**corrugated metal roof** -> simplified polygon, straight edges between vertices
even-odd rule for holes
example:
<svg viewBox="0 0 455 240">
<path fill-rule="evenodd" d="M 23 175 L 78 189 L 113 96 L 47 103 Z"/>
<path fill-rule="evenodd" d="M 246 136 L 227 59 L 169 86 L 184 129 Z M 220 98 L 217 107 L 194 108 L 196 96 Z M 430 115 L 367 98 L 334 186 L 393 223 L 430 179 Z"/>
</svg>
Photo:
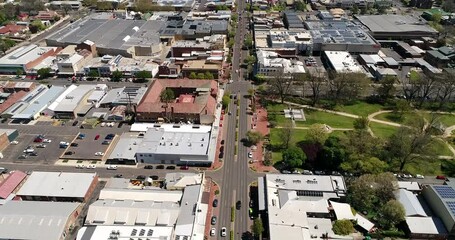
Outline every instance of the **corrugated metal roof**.
<svg viewBox="0 0 455 240">
<path fill-rule="evenodd" d="M 0 198 L 5 199 L 9 196 L 20 183 L 24 180 L 27 175 L 26 173 L 20 171 L 16 171 L 12 173 L 11 173 L 4 181 L 0 183 Z"/>
</svg>

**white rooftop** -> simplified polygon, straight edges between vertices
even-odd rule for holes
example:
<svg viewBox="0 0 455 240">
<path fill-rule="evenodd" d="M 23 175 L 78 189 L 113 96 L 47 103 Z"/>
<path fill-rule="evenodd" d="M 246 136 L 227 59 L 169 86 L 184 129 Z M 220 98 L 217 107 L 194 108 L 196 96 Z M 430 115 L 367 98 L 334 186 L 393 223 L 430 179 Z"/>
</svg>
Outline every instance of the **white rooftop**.
<svg viewBox="0 0 455 240">
<path fill-rule="evenodd" d="M 120 138 L 116 144 L 113 150 L 109 156 L 108 159 L 119 159 L 136 160 L 135 156 L 138 149 L 142 141 L 142 139 L 137 137 L 138 136 L 132 136 L 128 133 L 124 133 Z"/>
<path fill-rule="evenodd" d="M 402 204 L 405 210 L 406 214 L 406 216 L 417 216 L 426 217 L 427 215 L 415 194 L 407 190 L 403 189 L 400 189 L 395 192 L 395 196 L 398 201 Z"/>
<path fill-rule="evenodd" d="M 0 239 L 8 239 L 53 240 L 60 240 L 65 229 L 67 221 L 70 216 L 76 209 L 80 203 L 61 202 L 29 201 L 9 201 L 0 207 Z"/>
<path fill-rule="evenodd" d="M 39 58 L 42 54 L 52 50 L 53 51 L 57 49 L 56 47 L 40 47 L 37 45 L 32 44 L 30 45 L 21 47 L 12 52 L 7 54 L 1 58 L 0 59 L 0 65 L 24 65 Z"/>
<path fill-rule="evenodd" d="M 79 85 L 78 87 L 66 95 L 66 97 L 56 106 L 54 111 L 59 112 L 73 112 L 81 102 L 84 97 L 93 90 L 94 90 L 96 86 L 94 85 Z"/>
<path fill-rule="evenodd" d="M 56 107 L 65 99 L 67 95 L 75 89 L 78 87 L 75 85 L 71 85 L 68 87 L 66 87 L 65 91 L 61 94 L 49 105 L 47 109 L 51 110 L 51 111 L 55 110 Z"/>
<path fill-rule="evenodd" d="M 177 172 L 174 172 L 170 173 L 166 173 L 165 178 L 166 189 L 177 188 L 184 188 L 189 185 L 201 184 L 203 179 L 203 174 L 201 173 L 189 173 Z"/>
<path fill-rule="evenodd" d="M 416 234 L 447 234 L 447 232 L 443 224 L 439 218 L 425 217 L 406 217 L 405 219 L 411 233 Z"/>
<path fill-rule="evenodd" d="M 133 189 L 107 189 L 105 188 L 100 191 L 99 199 L 127 200 L 146 201 L 153 201 L 172 202 L 176 203 L 180 201 L 182 197 L 183 193 L 180 191 L 170 191 L 158 189 L 143 189 L 139 190 Z"/>
<path fill-rule="evenodd" d="M 341 51 L 324 51 L 324 53 L 327 57 L 335 71 L 339 73 L 342 72 L 362 72 L 362 70 L 360 66 L 351 55 L 349 52 Z"/>
<path fill-rule="evenodd" d="M 144 240 L 148 237 L 152 239 L 166 240 L 170 240 L 173 232 L 173 227 L 155 226 L 152 227 L 148 226 L 116 226 L 89 226 L 83 227 L 79 230 L 77 235 L 76 240 L 92 240 L 109 239 L 112 235 L 113 231 L 116 240 L 126 240 L 137 239 L 142 236 Z"/>
<path fill-rule="evenodd" d="M 421 189 L 418 183 L 419 182 L 402 181 L 398 181 L 398 188 L 401 189 L 405 189 L 409 191 L 420 191 Z"/>
<path fill-rule="evenodd" d="M 61 172 L 43 172 L 33 171 L 26 181 L 17 193 L 18 196 L 37 196 L 60 197 L 65 197 L 84 198 L 92 183 L 97 174 L 95 173 L 83 173 Z"/>
</svg>

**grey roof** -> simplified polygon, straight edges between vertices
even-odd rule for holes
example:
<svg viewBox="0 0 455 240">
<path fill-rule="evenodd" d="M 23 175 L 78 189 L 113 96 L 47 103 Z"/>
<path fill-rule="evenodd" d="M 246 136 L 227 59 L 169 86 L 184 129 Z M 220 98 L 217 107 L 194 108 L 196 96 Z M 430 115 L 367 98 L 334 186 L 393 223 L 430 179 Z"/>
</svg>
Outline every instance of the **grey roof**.
<svg viewBox="0 0 455 240">
<path fill-rule="evenodd" d="M 31 119 L 33 116 L 42 111 L 52 103 L 65 89 L 65 87 L 59 86 L 52 86 L 52 87 L 43 94 L 42 94 L 36 99 L 32 102 L 24 109 L 19 113 L 14 114 L 12 117 L 14 119 Z"/>
<path fill-rule="evenodd" d="M 99 200 L 90 205 L 87 215 L 85 223 L 91 225 L 109 225 L 120 224 L 124 225 L 161 226 L 172 226 L 176 223 L 179 212 L 179 204 L 171 202 L 140 201 L 128 200 L 113 200 L 108 199 L 104 200 Z"/>
<path fill-rule="evenodd" d="M 413 17 L 406 15 L 356 15 L 356 18 L 369 29 L 373 32 L 387 32 L 404 33 L 404 34 L 412 32 L 419 33 L 429 33 L 436 34 L 437 31 Z"/>
<path fill-rule="evenodd" d="M 131 87 L 127 87 L 111 89 L 100 102 L 102 104 L 124 105 L 128 104 L 128 101 L 131 101 L 131 104 L 139 104 L 139 103 L 142 99 L 147 91 L 147 87 L 139 87 L 129 86 Z"/>
<path fill-rule="evenodd" d="M 395 192 L 396 199 L 403 205 L 403 206 L 405 210 L 406 216 L 422 216 L 424 217 L 428 215 L 425 212 L 416 195 L 409 191 L 404 189 L 400 189 Z"/>
<path fill-rule="evenodd" d="M 53 240 L 60 240 L 64 231 L 69 217 L 76 209 L 79 205 L 79 203 L 62 202 L 26 201 L 9 201 L 0 207 L 0 239 L 8 239 Z"/>
<path fill-rule="evenodd" d="M 159 34 L 169 36 L 177 35 L 192 36 L 197 34 L 199 35 L 203 35 L 207 36 L 211 35 L 215 33 L 227 32 L 228 25 L 227 21 L 223 20 L 197 20 L 191 21 L 187 20 L 181 28 L 174 28 L 175 23 L 173 22 L 168 23 L 166 27 L 161 30 Z"/>
<path fill-rule="evenodd" d="M 283 188 L 290 190 L 296 190 L 313 191 L 330 193 L 331 192 L 337 192 L 342 193 L 346 191 L 346 187 L 343 176 L 330 176 L 308 175 L 282 174 L 266 174 L 266 180 L 273 182 L 277 185 L 283 186 Z"/>
<path fill-rule="evenodd" d="M 351 22 L 347 21 L 322 20 L 320 21 L 306 21 L 305 23 L 311 34 L 313 38 L 313 43 L 327 43 L 362 44 L 377 44 L 377 42 L 359 26 Z"/>
<path fill-rule="evenodd" d="M 108 159 L 119 159 L 136 160 L 135 156 L 138 149 L 142 141 L 142 139 L 135 136 L 131 137 L 128 133 L 126 133 L 122 135 L 109 156 Z"/>
<path fill-rule="evenodd" d="M 31 104 L 39 98 L 40 96 L 48 91 L 48 88 L 44 85 L 40 85 L 32 91 L 30 92 L 10 107 L 5 111 L 4 110 L 3 114 L 10 114 L 12 115 L 19 114 L 23 111 Z"/>
<path fill-rule="evenodd" d="M 84 198 L 94 179 L 97 176 L 96 173 L 83 173 L 61 172 L 42 172 L 34 171 L 27 179 L 26 181 L 17 193 L 20 196 L 37 196 L 60 197 L 65 197 Z"/>
<path fill-rule="evenodd" d="M 184 194 L 182 198 L 180 212 L 175 228 L 175 234 L 177 240 L 177 236 L 192 236 L 194 222 L 196 217 L 195 210 L 196 208 L 197 210 L 200 204 L 199 200 L 201 191 L 201 185 L 194 185 L 190 186 L 187 186 L 184 191 Z"/>
<path fill-rule="evenodd" d="M 77 88 L 72 91 L 58 104 L 54 110 L 56 112 L 73 112 L 82 102 L 82 101 L 86 95 L 90 93 L 95 89 L 96 85 L 79 85 Z"/>
<path fill-rule="evenodd" d="M 102 48 L 125 49 L 138 45 L 151 45 L 160 43 L 158 31 L 164 26 L 164 22 L 160 21 L 129 20 L 121 19 L 96 19 L 89 16 L 71 24 L 47 38 L 49 40 L 67 44 L 78 44 L 87 40 L 94 42 L 97 46 Z"/>
</svg>

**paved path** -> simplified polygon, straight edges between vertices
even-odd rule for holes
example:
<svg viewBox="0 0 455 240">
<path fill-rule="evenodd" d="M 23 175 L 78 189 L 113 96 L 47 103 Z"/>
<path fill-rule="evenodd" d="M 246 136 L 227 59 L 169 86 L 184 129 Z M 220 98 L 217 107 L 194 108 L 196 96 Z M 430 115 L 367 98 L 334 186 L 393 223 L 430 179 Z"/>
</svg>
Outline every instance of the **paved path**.
<svg viewBox="0 0 455 240">
<path fill-rule="evenodd" d="M 352 128 L 333 128 L 328 125 L 326 126 L 329 126 L 331 131 L 351 131 L 354 129 Z M 309 127 L 299 127 L 297 126 L 292 128 L 297 129 L 301 129 L 306 130 L 311 128 Z M 277 126 L 274 128 L 283 128 L 285 127 Z"/>
</svg>

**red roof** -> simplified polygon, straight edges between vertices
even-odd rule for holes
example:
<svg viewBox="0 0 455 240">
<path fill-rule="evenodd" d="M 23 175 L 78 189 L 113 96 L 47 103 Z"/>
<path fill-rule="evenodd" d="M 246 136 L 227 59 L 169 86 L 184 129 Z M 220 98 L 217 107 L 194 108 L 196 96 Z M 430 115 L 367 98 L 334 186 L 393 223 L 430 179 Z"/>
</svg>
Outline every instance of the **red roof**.
<svg viewBox="0 0 455 240">
<path fill-rule="evenodd" d="M 1 104 L 0 105 L 0 113 L 4 112 L 6 110 L 10 107 L 15 103 L 19 101 L 22 97 L 26 95 L 27 92 L 23 91 L 18 91 L 20 92 L 16 92 L 10 95 L 8 99 L 6 100 Z"/>
<path fill-rule="evenodd" d="M 0 34 L 15 33 L 22 31 L 22 30 L 26 28 L 23 26 L 13 24 L 9 24 L 0 28 Z"/>
<path fill-rule="evenodd" d="M 15 171 L 9 175 L 4 181 L 0 183 L 0 198 L 5 199 L 13 192 L 20 183 L 24 180 L 27 175 L 26 173 L 19 171 Z"/>
</svg>

